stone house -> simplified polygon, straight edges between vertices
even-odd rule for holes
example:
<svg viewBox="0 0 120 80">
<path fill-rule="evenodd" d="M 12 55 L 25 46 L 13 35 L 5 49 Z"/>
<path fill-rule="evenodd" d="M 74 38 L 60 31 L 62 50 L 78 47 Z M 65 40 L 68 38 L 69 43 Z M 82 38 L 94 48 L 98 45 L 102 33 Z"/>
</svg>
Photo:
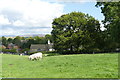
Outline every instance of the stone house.
<svg viewBox="0 0 120 80">
<path fill-rule="evenodd" d="M 31 44 L 30 48 L 30 52 L 45 51 L 54 51 L 53 47 L 53 43 L 49 43 L 51 42 L 48 40 L 48 44 Z"/>
</svg>

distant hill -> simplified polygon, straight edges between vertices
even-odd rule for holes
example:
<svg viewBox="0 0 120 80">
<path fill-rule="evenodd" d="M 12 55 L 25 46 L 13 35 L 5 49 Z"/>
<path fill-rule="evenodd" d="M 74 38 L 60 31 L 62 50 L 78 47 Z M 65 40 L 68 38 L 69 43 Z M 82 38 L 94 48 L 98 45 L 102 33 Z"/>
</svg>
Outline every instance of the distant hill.
<svg viewBox="0 0 120 80">
<path fill-rule="evenodd" d="M 29 35 L 20 35 L 18 36 L 25 37 L 33 37 L 37 36 L 41 37 L 45 37 L 46 34 L 31 34 Z"/>
<path fill-rule="evenodd" d="M 46 34 L 30 34 L 28 35 L 4 35 L 2 36 L 6 37 L 10 38 L 8 37 L 13 38 L 17 36 L 24 37 L 33 37 L 37 36 L 41 37 L 45 37 Z M 0 37 L 2 37 L 1 35 Z"/>
</svg>

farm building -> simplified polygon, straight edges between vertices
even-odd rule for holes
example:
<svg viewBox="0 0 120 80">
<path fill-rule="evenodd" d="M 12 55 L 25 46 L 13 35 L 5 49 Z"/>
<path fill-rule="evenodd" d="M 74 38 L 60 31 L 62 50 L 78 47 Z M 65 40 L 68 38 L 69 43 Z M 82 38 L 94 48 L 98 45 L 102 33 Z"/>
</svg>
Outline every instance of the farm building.
<svg viewBox="0 0 120 80">
<path fill-rule="evenodd" d="M 31 44 L 30 48 L 30 52 L 45 51 L 54 51 L 53 47 L 53 43 L 49 43 L 51 42 L 48 40 L 48 44 Z"/>
</svg>

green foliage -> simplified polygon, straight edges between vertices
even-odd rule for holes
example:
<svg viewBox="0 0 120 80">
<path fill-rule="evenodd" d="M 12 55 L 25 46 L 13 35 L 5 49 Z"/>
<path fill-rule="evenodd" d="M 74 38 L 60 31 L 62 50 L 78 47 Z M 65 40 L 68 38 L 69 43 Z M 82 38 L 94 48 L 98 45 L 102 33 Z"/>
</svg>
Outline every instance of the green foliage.
<svg viewBox="0 0 120 80">
<path fill-rule="evenodd" d="M 60 16 L 62 17 L 56 18 L 55 18 L 52 24 L 52 27 L 53 29 L 51 33 L 53 38 L 54 43 L 54 47 L 57 51 L 62 52 L 78 52 L 82 50 L 91 51 L 93 51 L 94 48 L 98 48 L 98 47 L 94 45 L 98 45 L 97 41 L 99 37 L 100 31 L 100 26 L 99 21 L 94 19 L 93 17 L 88 15 L 89 14 L 85 14 L 80 12 L 73 12 L 68 14 L 67 14 Z"/>
<path fill-rule="evenodd" d="M 52 35 L 48 34 L 45 35 L 46 40 L 50 40 L 51 43 L 53 43 L 53 39 Z"/>
<path fill-rule="evenodd" d="M 26 52 L 28 55 L 29 49 L 27 48 L 24 49 L 23 48 L 21 52 L 23 53 Z"/>
<path fill-rule="evenodd" d="M 34 39 L 32 38 L 28 38 L 27 41 L 27 47 L 30 49 L 31 44 L 34 44 Z"/>
<path fill-rule="evenodd" d="M 67 55 L 53 56 L 43 57 L 43 59 L 41 60 L 36 61 L 32 61 L 28 60 L 28 56 L 23 56 L 13 55 L 3 54 L 2 57 L 3 62 L 2 65 L 2 78 L 111 78 L 118 78 L 118 54 L 112 53 L 114 54 L 87 54 L 71 55 Z"/>
<path fill-rule="evenodd" d="M 114 41 L 120 43 L 120 25 L 119 27 L 120 21 L 120 1 L 118 2 L 97 2 L 96 6 L 101 8 L 102 12 L 105 17 L 105 19 L 103 21 L 104 24 L 107 29 L 107 30 Z"/>
<path fill-rule="evenodd" d="M 55 51 L 42 51 L 43 55 L 46 56 L 56 56 L 61 55 Z"/>
<path fill-rule="evenodd" d="M 104 36 L 103 41 L 104 39 L 103 43 L 104 43 L 103 47 L 103 51 L 115 51 L 116 48 L 120 48 L 120 25 L 119 27 L 120 21 L 120 10 L 119 12 L 120 8 L 120 1 L 118 2 L 97 2 L 96 7 L 100 7 L 104 16 L 105 16 L 105 19 L 103 21 L 104 26 L 106 29 L 103 33 L 103 38 Z"/>
<path fill-rule="evenodd" d="M 8 44 L 12 43 L 13 41 L 13 39 L 12 38 L 8 38 L 7 40 Z"/>
<path fill-rule="evenodd" d="M 18 46 L 20 47 L 21 45 L 21 37 L 20 36 L 16 36 L 13 40 L 13 43 Z"/>
<path fill-rule="evenodd" d="M 7 40 L 3 35 L 2 37 L 2 45 L 7 46 L 8 45 Z"/>
<path fill-rule="evenodd" d="M 44 37 L 40 37 L 36 36 L 35 38 L 34 36 L 34 44 L 46 44 L 47 43 L 47 39 Z"/>
<path fill-rule="evenodd" d="M 2 49 L 2 52 L 6 53 L 10 52 L 8 53 L 17 53 L 16 49 Z"/>
<path fill-rule="evenodd" d="M 31 55 L 35 53 L 38 53 L 38 51 L 34 52 L 29 52 L 28 55 Z"/>
</svg>

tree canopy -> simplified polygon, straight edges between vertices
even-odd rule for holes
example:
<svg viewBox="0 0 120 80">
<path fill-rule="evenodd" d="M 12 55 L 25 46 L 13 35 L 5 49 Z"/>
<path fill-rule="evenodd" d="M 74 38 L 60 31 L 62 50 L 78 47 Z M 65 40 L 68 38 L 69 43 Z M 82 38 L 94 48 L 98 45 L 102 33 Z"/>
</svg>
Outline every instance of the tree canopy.
<svg viewBox="0 0 120 80">
<path fill-rule="evenodd" d="M 120 21 L 120 1 L 118 2 L 97 2 L 96 7 L 100 7 L 104 16 L 105 16 L 105 19 L 103 21 L 105 27 L 105 29 L 106 27 L 108 32 L 115 42 L 119 42 L 120 44 L 120 25 L 119 27 Z"/>
<path fill-rule="evenodd" d="M 97 40 L 98 36 L 99 38 L 99 33 L 101 32 L 100 30 L 100 26 L 99 21 L 94 18 L 91 16 L 90 15 L 79 12 L 73 12 L 68 14 L 67 14 L 60 16 L 62 17 L 56 18 L 54 19 L 52 25 L 53 31 L 52 29 L 51 35 L 52 33 L 54 43 L 54 47 L 57 51 L 68 52 L 80 52 L 81 50 L 84 51 L 82 50 L 89 51 L 94 51 L 92 50 L 99 47 L 95 47 L 95 45 L 98 45 Z"/>
</svg>

